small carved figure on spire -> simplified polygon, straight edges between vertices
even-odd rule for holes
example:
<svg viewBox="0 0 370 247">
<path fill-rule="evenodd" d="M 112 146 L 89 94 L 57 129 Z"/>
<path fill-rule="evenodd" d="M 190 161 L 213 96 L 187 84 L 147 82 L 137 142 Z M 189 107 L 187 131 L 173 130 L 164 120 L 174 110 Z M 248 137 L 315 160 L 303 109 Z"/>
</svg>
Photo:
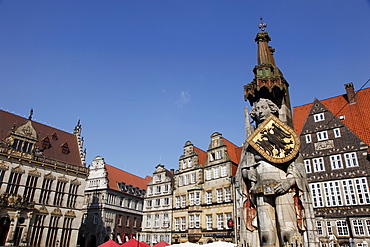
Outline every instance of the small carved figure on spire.
<svg viewBox="0 0 370 247">
<path fill-rule="evenodd" d="M 261 28 L 261 31 L 265 31 L 265 29 L 267 26 L 267 24 L 263 22 L 263 18 L 261 16 L 260 19 L 260 24 L 258 26 L 260 30 Z"/>
<path fill-rule="evenodd" d="M 33 113 L 33 109 L 31 107 L 29 118 L 27 119 L 32 120 Z"/>
</svg>

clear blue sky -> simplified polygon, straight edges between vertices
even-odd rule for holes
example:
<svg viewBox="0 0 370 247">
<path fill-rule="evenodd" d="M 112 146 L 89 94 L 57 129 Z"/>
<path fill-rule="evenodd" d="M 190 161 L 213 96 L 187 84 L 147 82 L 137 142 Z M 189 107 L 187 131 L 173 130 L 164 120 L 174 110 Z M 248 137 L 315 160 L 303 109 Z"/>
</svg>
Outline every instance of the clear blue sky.
<svg viewBox="0 0 370 247">
<path fill-rule="evenodd" d="M 1 0 L 0 5 L 0 62 L 1 108 L 28 117 L 30 108 L 34 109 L 34 120 L 72 132 L 79 118 L 82 124 L 88 165 L 98 155 L 103 156 L 107 163 L 140 176 L 151 175 L 160 160 L 167 168 L 178 168 L 178 160 L 183 151 L 183 145 L 189 140 L 200 149 L 207 150 L 212 132 L 218 131 L 226 138 L 239 146 L 245 140 L 243 107 L 249 104 L 243 100 L 243 86 L 253 80 L 252 68 L 256 65 L 256 44 L 254 40 L 261 15 L 268 25 L 267 30 L 272 38 L 270 45 L 276 49 L 275 56 L 277 64 L 290 84 L 290 93 L 293 106 L 311 103 L 314 98 L 323 99 L 344 93 L 344 83 L 353 82 L 358 90 L 370 77 L 370 2 L 365 0 L 268 0 L 264 1 L 218 0 L 88 0 Z"/>
</svg>

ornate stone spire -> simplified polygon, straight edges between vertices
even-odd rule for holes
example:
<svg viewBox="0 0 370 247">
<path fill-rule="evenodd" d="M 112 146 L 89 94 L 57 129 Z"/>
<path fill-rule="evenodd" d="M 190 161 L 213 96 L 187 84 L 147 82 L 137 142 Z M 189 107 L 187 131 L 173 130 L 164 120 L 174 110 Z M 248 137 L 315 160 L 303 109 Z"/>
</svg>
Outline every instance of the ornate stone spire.
<svg viewBox="0 0 370 247">
<path fill-rule="evenodd" d="M 252 105 L 261 98 L 269 99 L 275 103 L 279 108 L 279 118 L 284 122 L 292 126 L 291 117 L 291 109 L 289 93 L 288 89 L 289 85 L 282 73 L 276 65 L 273 53 L 274 53 L 275 49 L 269 46 L 271 38 L 265 30 L 267 24 L 262 21 L 262 17 L 258 27 L 263 31 L 257 34 L 255 40 L 258 46 L 257 63 L 253 70 L 255 76 L 252 82 L 244 86 L 244 99 Z"/>
</svg>

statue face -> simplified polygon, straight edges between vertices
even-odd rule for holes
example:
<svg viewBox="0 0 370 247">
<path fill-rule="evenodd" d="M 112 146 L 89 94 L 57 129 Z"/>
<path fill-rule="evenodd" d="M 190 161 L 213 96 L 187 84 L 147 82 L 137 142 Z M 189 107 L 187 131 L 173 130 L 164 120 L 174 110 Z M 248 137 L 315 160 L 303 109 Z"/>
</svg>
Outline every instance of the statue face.
<svg viewBox="0 0 370 247">
<path fill-rule="evenodd" d="M 255 119 L 254 119 L 257 123 L 261 123 L 262 122 L 272 113 L 270 108 L 267 102 L 263 100 L 258 102 L 254 105 L 256 116 L 255 114 Z"/>
</svg>

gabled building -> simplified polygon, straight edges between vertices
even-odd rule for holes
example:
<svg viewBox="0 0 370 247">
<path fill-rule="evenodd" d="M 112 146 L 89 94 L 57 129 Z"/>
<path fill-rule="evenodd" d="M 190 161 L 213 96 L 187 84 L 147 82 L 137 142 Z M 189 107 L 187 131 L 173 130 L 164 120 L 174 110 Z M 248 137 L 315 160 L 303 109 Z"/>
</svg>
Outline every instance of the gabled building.
<svg viewBox="0 0 370 247">
<path fill-rule="evenodd" d="M 234 242 L 232 228 L 228 227 L 228 221 L 232 220 L 234 211 L 232 194 L 231 177 L 235 175 L 241 152 L 241 148 L 232 143 L 226 139 L 219 133 L 215 132 L 211 137 L 211 142 L 206 152 L 196 147 L 189 141 L 185 143 L 184 149 L 184 153 L 179 160 L 179 168 L 175 173 L 175 187 L 173 195 L 174 201 L 172 235 L 172 242 L 176 243 L 189 241 L 202 244 L 220 240 Z"/>
<path fill-rule="evenodd" d="M 82 150 L 83 142 L 81 135 L 80 121 L 72 134 L 68 132 L 39 123 L 32 120 L 33 110 L 28 119 L 0 110 L 0 245 L 15 246 L 71 246 L 77 242 L 78 232 L 82 217 L 82 210 L 85 182 L 88 172 L 84 162 L 86 152 Z"/>
<path fill-rule="evenodd" d="M 370 123 L 368 119 L 370 115 L 370 87 L 356 92 L 352 83 L 345 84 L 346 93 L 342 95 L 323 100 L 315 99 L 313 103 L 294 108 L 294 123 L 295 131 L 300 134 L 301 150 L 304 160 L 307 175 L 312 194 L 313 205 L 316 218 L 316 225 L 318 236 L 322 244 L 337 243 L 341 246 L 355 246 L 360 247 L 367 246 L 370 241 L 370 202 L 369 185 L 370 169 L 369 156 L 370 134 Z"/>
<path fill-rule="evenodd" d="M 82 247 L 97 246 L 111 239 L 121 244 L 134 237 L 141 227 L 143 204 L 144 197 L 146 192 L 147 184 L 151 179 L 151 177 L 142 178 L 106 164 L 103 157 L 97 156 L 89 166 L 89 175 L 86 181 L 85 198 L 83 208 L 84 218 L 80 229 L 79 244 Z"/>
<path fill-rule="evenodd" d="M 139 241 L 144 241 L 149 244 L 153 245 L 161 241 L 169 243 L 171 242 L 172 213 L 173 202 L 172 198 L 174 183 L 174 171 L 165 169 L 164 165 L 158 164 L 153 174 L 153 179 L 148 182 L 147 191 L 144 200 L 142 231 L 138 235 Z"/>
</svg>

